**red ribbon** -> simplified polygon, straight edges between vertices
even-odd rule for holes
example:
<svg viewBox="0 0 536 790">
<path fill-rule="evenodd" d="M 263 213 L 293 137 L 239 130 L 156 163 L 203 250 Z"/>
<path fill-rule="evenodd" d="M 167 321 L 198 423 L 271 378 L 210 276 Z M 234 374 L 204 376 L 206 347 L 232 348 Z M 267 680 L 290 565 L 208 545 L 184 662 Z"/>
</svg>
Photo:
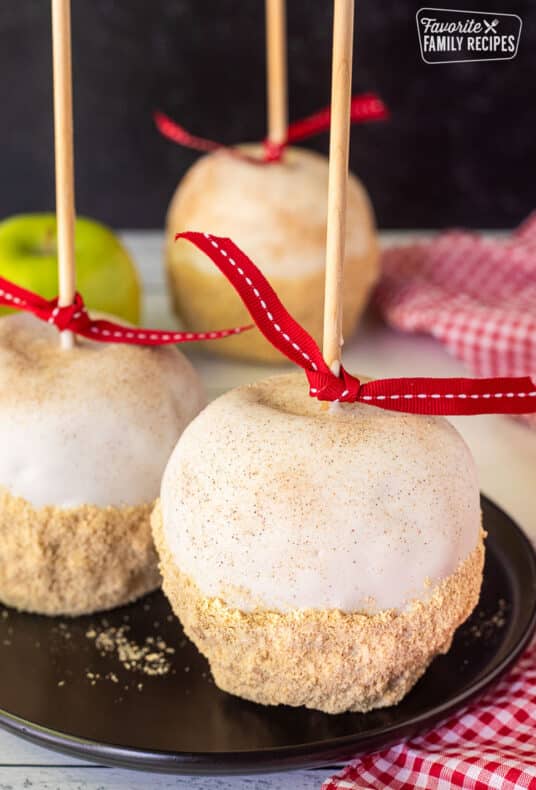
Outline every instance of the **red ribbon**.
<svg viewBox="0 0 536 790">
<path fill-rule="evenodd" d="M 325 362 L 315 341 L 289 314 L 266 279 L 255 265 L 230 239 L 215 237 L 206 233 L 187 232 L 176 235 L 176 239 L 184 239 L 194 244 L 212 260 L 237 291 L 259 329 L 270 342 L 292 361 L 305 370 L 309 383 L 311 396 L 323 401 L 361 402 L 390 410 L 421 414 L 464 415 L 491 413 L 520 414 L 536 412 L 536 387 L 530 377 L 474 379 L 466 378 L 409 378 L 383 379 L 362 383 L 342 367 L 338 376 L 333 373 Z M 91 319 L 78 292 L 74 304 L 67 307 L 58 307 L 58 299 L 48 300 L 0 277 L 0 304 L 29 312 L 54 325 L 61 331 L 68 330 L 95 341 L 152 346 L 221 338 L 240 333 L 252 327 L 247 326 L 208 332 L 177 332 L 129 327 L 111 321 Z"/>
<path fill-rule="evenodd" d="M 324 401 L 361 402 L 390 410 L 422 414 L 445 415 L 465 415 L 491 413 L 519 414 L 536 412 L 536 388 L 530 377 L 477 379 L 465 378 L 407 378 L 385 379 L 362 383 L 342 367 L 337 377 L 325 363 L 317 343 L 289 314 L 264 276 L 248 257 L 229 239 L 196 232 L 178 233 L 175 238 L 188 240 L 206 254 L 226 277 L 238 293 L 258 328 L 270 342 L 292 361 L 304 369 L 310 384 L 310 395 Z"/>
<path fill-rule="evenodd" d="M 330 126 L 331 112 L 330 108 L 326 108 L 310 116 L 289 125 L 286 140 L 280 144 L 276 144 L 268 140 L 263 141 L 264 155 L 262 159 L 248 155 L 236 149 L 211 140 L 193 135 L 162 112 L 156 111 L 153 116 L 156 125 L 161 134 L 170 140 L 186 147 L 205 152 L 224 150 L 232 155 L 249 162 L 257 164 L 266 164 L 280 160 L 285 147 L 289 144 L 303 140 L 319 134 L 328 130 Z M 353 96 L 351 103 L 351 122 L 360 122 L 386 119 L 389 114 L 387 107 L 377 95 L 372 93 Z"/>
<path fill-rule="evenodd" d="M 106 320 L 93 320 L 89 315 L 80 294 L 76 293 L 73 305 L 62 307 L 58 306 L 58 299 L 48 300 L 5 279 L 0 277 L 0 305 L 30 312 L 40 319 L 54 325 L 61 331 L 69 331 L 97 342 L 107 342 L 154 346 L 224 338 L 250 329 L 252 325 L 209 332 L 180 332 L 130 327 Z"/>
</svg>

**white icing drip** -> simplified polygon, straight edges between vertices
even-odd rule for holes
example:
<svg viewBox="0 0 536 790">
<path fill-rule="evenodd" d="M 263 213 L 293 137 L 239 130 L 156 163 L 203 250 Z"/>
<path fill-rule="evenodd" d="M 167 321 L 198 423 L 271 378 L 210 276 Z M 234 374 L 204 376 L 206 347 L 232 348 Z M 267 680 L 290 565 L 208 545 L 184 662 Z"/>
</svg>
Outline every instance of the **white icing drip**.
<svg viewBox="0 0 536 790">
<path fill-rule="evenodd" d="M 437 582 L 451 574 L 478 543 L 480 526 L 479 490 L 474 461 L 458 432 L 443 418 L 399 414 L 360 404 L 341 404 L 328 412 L 308 396 L 305 378 L 299 374 L 278 377 L 232 391 L 211 404 L 186 430 L 173 453 L 164 476 L 161 495 L 166 540 L 181 571 L 192 577 L 205 595 L 221 597 L 230 605 L 246 611 L 258 607 L 286 611 L 296 608 L 332 608 L 373 612 L 389 608 L 402 609 L 413 599 L 426 599 Z"/>
</svg>

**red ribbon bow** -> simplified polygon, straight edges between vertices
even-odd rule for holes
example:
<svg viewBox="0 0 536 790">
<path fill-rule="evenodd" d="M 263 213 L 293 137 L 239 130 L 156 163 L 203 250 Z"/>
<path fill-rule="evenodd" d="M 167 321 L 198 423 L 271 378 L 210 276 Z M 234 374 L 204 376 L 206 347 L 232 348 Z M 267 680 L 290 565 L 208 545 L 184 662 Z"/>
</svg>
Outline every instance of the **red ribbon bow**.
<svg viewBox="0 0 536 790">
<path fill-rule="evenodd" d="M 161 134 L 170 140 L 186 147 L 205 152 L 224 150 L 232 155 L 249 162 L 257 164 L 266 164 L 279 161 L 285 148 L 289 144 L 303 140 L 319 134 L 328 130 L 330 126 L 331 110 L 326 108 L 310 116 L 292 123 L 287 130 L 287 137 L 285 141 L 277 144 L 267 140 L 263 141 L 264 155 L 262 159 L 250 156 L 236 149 L 211 140 L 193 135 L 162 112 L 156 111 L 153 116 L 156 125 Z M 351 99 L 351 123 L 386 119 L 389 115 L 388 109 L 380 98 L 374 92 L 355 96 Z"/>
<path fill-rule="evenodd" d="M 342 367 L 338 376 L 333 373 L 324 360 L 316 342 L 289 314 L 266 279 L 255 265 L 230 239 L 217 237 L 206 233 L 184 232 L 176 235 L 176 239 L 184 239 L 194 244 L 211 259 L 234 287 L 259 329 L 270 342 L 292 361 L 304 369 L 310 384 L 310 395 L 325 401 L 360 402 L 386 409 L 411 413 L 445 415 L 464 415 L 490 413 L 522 414 L 536 411 L 536 388 L 530 377 L 477 379 L 465 378 L 407 378 L 385 379 L 362 383 Z"/>
<path fill-rule="evenodd" d="M 80 294 L 76 293 L 74 303 L 68 306 L 58 306 L 58 299 L 48 300 L 5 279 L 0 277 L 0 304 L 29 312 L 42 320 L 54 325 L 61 331 L 69 331 L 97 342 L 110 342 L 154 346 L 223 338 L 248 330 L 253 325 L 207 332 L 177 332 L 166 330 L 145 329 L 125 326 L 108 320 L 95 320 L 90 317 Z"/>
</svg>

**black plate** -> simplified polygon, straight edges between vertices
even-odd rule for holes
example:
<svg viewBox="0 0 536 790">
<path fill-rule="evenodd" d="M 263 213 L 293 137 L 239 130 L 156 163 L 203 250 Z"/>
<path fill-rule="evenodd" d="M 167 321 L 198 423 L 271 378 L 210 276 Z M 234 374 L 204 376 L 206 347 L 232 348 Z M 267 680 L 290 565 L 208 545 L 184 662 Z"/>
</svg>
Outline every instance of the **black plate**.
<svg viewBox="0 0 536 790">
<path fill-rule="evenodd" d="M 239 773 L 316 766 L 349 758 L 355 754 L 415 734 L 481 692 L 512 664 L 528 641 L 536 626 L 536 560 L 531 544 L 512 520 L 488 500 L 483 499 L 484 524 L 489 534 L 481 603 L 469 621 L 459 630 L 449 653 L 435 660 L 424 677 L 398 706 L 369 713 L 332 716 L 303 709 L 259 706 L 225 694 L 214 687 L 206 662 L 184 636 L 163 595 L 158 592 L 132 605 L 95 617 L 63 620 L 27 615 L 0 608 L 0 724 L 9 730 L 39 744 L 105 764 L 186 774 Z M 170 656 L 172 667 L 166 675 L 148 677 L 125 668 L 114 654 L 100 654 L 90 633 L 108 626 L 129 626 L 128 638 L 142 644 L 147 636 L 160 637 L 176 651 Z"/>
</svg>

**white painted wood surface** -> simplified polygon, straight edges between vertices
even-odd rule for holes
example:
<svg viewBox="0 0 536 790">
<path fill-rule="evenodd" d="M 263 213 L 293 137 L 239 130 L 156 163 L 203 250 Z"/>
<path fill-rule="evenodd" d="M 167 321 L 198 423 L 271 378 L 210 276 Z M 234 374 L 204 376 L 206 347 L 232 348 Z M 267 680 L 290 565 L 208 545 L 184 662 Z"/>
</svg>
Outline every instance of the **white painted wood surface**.
<svg viewBox="0 0 536 790">
<path fill-rule="evenodd" d="M 334 767 L 319 770 L 246 777 L 210 778 L 173 777 L 100 767 L 35 746 L 0 730 L 0 790 L 18 790 L 24 788 L 35 790 L 107 790 L 183 788 L 202 790 L 307 790 L 320 787 L 323 780 L 333 772 Z M 515 518 L 536 542 L 536 433 L 508 418 L 495 415 L 452 419 L 474 452 L 480 474 L 482 490 Z M 348 342 L 344 352 L 345 365 L 353 372 L 375 376 L 424 375 L 461 375 L 463 367 L 430 338 L 399 334 L 386 328 L 375 318 L 369 316 L 354 339 Z M 167 327 L 175 325 L 166 298 L 161 261 L 162 234 L 154 232 L 128 232 L 123 237 L 137 261 L 146 292 L 144 323 L 148 326 Z M 210 396 L 214 397 L 230 387 L 267 375 L 282 368 L 228 362 L 188 350 L 204 380 Z M 383 234 L 383 243 L 392 243 L 417 234 Z"/>
</svg>

